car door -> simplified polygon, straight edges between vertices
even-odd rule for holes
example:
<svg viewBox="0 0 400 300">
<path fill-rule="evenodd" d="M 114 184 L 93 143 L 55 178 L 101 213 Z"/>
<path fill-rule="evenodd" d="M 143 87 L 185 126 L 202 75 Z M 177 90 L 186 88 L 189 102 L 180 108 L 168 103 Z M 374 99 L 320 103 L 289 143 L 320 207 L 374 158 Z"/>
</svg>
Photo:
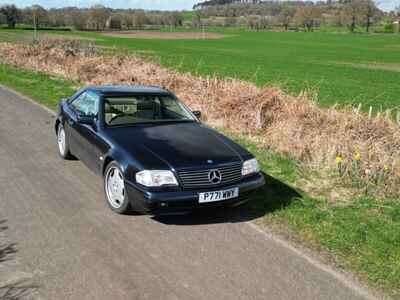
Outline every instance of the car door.
<svg viewBox="0 0 400 300">
<path fill-rule="evenodd" d="M 89 91 L 84 92 L 70 103 L 70 106 L 74 112 L 67 121 L 68 130 L 71 152 L 75 155 L 91 169 L 97 172 L 99 159 L 95 150 L 96 149 L 97 139 L 99 103 L 99 97 L 96 93 Z M 93 122 L 89 125 L 79 121 L 85 117 L 89 119 L 92 118 Z"/>
<path fill-rule="evenodd" d="M 64 119 L 64 126 L 69 146 L 71 151 L 76 158 L 81 158 L 81 148 L 76 138 L 76 127 L 78 122 L 79 110 L 79 106 L 86 96 L 86 92 L 84 92 L 71 99 L 65 108 Z"/>
</svg>

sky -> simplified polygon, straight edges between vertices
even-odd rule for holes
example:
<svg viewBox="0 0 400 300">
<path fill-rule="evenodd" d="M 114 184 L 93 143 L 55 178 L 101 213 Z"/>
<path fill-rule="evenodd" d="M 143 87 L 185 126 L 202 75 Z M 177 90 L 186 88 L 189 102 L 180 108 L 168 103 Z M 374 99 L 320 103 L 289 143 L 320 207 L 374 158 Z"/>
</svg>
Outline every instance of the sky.
<svg viewBox="0 0 400 300">
<path fill-rule="evenodd" d="M 377 1 L 378 6 L 382 9 L 388 11 L 393 10 L 395 8 L 400 6 L 400 0 L 380 0 L 382 1 Z"/>
<path fill-rule="evenodd" d="M 136 8 L 156 10 L 188 10 L 192 9 L 193 5 L 202 1 L 194 0 L 0 0 L 0 5 L 5 4 L 14 4 L 20 7 L 30 6 L 34 4 L 38 4 L 44 7 L 49 8 L 54 8 L 70 6 L 83 7 L 88 7 L 92 6 L 96 4 L 101 4 L 108 7 L 117 8 Z"/>
<path fill-rule="evenodd" d="M 47 8 L 55 8 L 68 6 L 89 7 L 95 4 L 101 4 L 108 7 L 117 8 L 136 8 L 156 10 L 190 10 L 195 3 L 202 2 L 199 0 L 0 0 L 0 5 L 7 4 L 15 4 L 19 7 L 31 6 L 35 3 Z M 378 6 L 382 9 L 389 11 L 400 5 L 400 0 L 376 0 Z"/>
</svg>

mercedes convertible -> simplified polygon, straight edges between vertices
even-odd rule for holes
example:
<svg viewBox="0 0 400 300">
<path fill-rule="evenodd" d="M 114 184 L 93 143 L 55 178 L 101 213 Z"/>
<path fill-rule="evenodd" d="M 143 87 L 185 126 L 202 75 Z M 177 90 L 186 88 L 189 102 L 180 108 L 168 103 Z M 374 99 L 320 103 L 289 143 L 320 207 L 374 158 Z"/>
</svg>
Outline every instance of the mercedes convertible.
<svg viewBox="0 0 400 300">
<path fill-rule="evenodd" d="M 113 211 L 122 214 L 132 210 L 142 213 L 156 214 L 186 213 L 204 207 L 237 206 L 249 200 L 254 192 L 266 183 L 254 156 L 241 146 L 201 122 L 201 112 L 192 111 L 172 93 L 158 87 L 140 86 L 103 86 L 84 88 L 71 97 L 61 100 L 55 126 L 59 154 L 64 159 L 77 158 L 93 171 L 104 178 L 104 190 L 106 202 Z"/>
</svg>

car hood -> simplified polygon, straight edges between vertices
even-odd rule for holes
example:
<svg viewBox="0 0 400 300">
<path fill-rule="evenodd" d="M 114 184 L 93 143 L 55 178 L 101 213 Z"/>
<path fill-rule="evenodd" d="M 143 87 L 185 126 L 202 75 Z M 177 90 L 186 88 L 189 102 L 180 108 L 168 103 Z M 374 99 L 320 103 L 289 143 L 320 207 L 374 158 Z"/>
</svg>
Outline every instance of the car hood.
<svg viewBox="0 0 400 300">
<path fill-rule="evenodd" d="M 215 131 L 200 123 L 174 123 L 172 124 L 146 125 L 139 125 L 130 127 L 110 129 L 110 133 L 114 142 L 118 144 L 125 151 L 132 154 L 136 160 L 145 162 L 149 159 L 138 157 L 137 153 L 152 157 L 153 160 L 157 158 L 172 168 L 179 169 L 200 167 L 206 165 L 216 165 L 234 162 L 242 161 L 244 157 L 250 155 L 247 151 L 222 135 Z"/>
</svg>

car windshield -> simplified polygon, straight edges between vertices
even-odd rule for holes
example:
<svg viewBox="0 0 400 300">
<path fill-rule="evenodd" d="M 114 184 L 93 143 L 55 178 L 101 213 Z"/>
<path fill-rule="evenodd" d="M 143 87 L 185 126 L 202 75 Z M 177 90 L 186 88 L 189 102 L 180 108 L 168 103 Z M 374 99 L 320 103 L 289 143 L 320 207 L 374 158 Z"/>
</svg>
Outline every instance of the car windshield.
<svg viewBox="0 0 400 300">
<path fill-rule="evenodd" d="M 170 96 L 152 95 L 133 95 L 135 96 L 111 97 L 106 97 L 104 103 L 105 121 L 108 126 L 121 126 L 138 124 L 143 123 L 180 122 L 195 121 L 192 115 L 180 101 Z"/>
</svg>

